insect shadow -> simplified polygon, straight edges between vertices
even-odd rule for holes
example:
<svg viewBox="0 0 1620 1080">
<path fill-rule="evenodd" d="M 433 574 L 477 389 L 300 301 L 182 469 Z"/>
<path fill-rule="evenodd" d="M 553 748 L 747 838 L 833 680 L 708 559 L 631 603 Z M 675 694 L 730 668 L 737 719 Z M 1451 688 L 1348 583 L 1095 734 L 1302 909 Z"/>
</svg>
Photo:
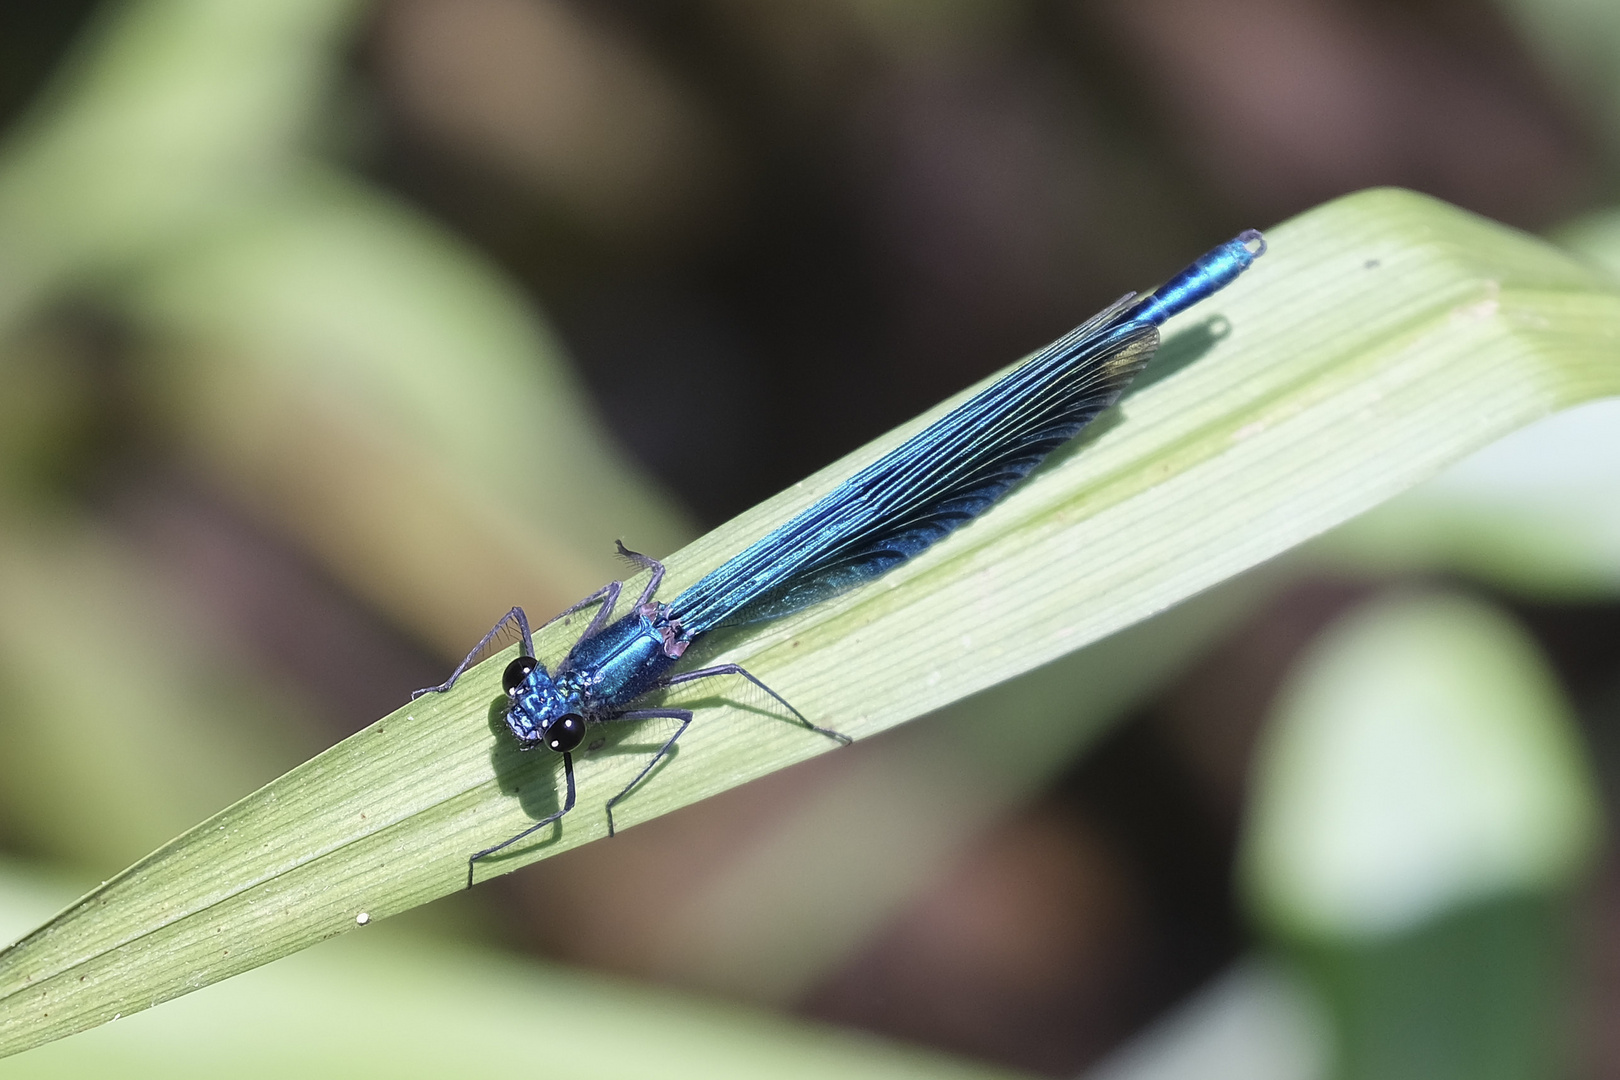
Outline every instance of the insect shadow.
<svg viewBox="0 0 1620 1080">
<path fill-rule="evenodd" d="M 486 719 L 492 736 L 490 759 L 501 795 L 516 797 L 525 815 L 535 822 L 554 815 L 563 806 L 563 758 L 537 743 L 526 749 L 514 739 L 506 724 L 507 698 L 492 698 Z M 576 764 L 604 755 L 632 757 L 641 760 L 653 757 L 668 736 L 657 718 L 626 723 L 592 724 L 587 742 L 575 753 Z M 481 862 L 497 863 L 552 845 L 561 839 L 563 822 L 581 813 L 605 813 L 607 793 L 594 803 L 582 784 L 576 808 L 536 835 L 533 840 L 484 857 Z M 681 753 L 678 742 L 637 786 L 636 790 L 647 784 Z M 706 694 L 701 701 L 723 700 L 724 694 Z"/>
<path fill-rule="evenodd" d="M 492 698 L 488 712 L 488 725 L 493 737 L 490 758 L 501 795 L 516 797 L 525 814 L 537 821 L 557 812 L 562 805 L 561 758 L 541 745 L 526 751 L 512 736 L 506 724 L 507 698 Z M 486 861 L 497 862 L 535 847 L 548 846 L 561 838 L 560 818 L 556 826 L 537 835 L 532 842 L 485 857 Z"/>
<path fill-rule="evenodd" d="M 1200 360 L 1221 340 L 1230 335 L 1232 325 L 1223 315 L 1212 315 L 1201 323 L 1181 331 L 1164 341 L 1153 357 L 1127 390 L 1125 398 L 1181 371 Z"/>
</svg>

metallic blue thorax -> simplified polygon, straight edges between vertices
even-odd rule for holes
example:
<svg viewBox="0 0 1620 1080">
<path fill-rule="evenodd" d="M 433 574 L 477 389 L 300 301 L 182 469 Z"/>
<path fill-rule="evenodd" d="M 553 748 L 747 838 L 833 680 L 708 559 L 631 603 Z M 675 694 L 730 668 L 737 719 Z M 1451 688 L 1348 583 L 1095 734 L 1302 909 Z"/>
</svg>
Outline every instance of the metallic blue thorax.
<svg viewBox="0 0 1620 1080">
<path fill-rule="evenodd" d="M 572 713 L 588 720 L 605 719 L 622 711 L 623 704 L 652 689 L 685 651 L 687 640 L 663 603 L 647 603 L 611 623 L 595 635 L 578 641 L 553 675 L 539 665 L 516 687 L 507 717 L 508 727 L 524 742 L 540 741 L 556 719 Z"/>
</svg>

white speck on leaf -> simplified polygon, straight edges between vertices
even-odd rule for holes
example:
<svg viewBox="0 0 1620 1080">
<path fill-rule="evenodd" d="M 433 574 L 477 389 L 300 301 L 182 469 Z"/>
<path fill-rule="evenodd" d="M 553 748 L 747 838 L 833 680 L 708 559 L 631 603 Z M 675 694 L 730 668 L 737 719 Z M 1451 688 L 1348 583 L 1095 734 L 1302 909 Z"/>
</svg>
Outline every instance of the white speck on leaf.
<svg viewBox="0 0 1620 1080">
<path fill-rule="evenodd" d="M 1452 324 L 1485 322 L 1495 317 L 1499 309 L 1500 284 L 1495 281 L 1486 281 L 1485 298 L 1476 302 L 1459 306 L 1452 311 L 1451 318 Z"/>
</svg>

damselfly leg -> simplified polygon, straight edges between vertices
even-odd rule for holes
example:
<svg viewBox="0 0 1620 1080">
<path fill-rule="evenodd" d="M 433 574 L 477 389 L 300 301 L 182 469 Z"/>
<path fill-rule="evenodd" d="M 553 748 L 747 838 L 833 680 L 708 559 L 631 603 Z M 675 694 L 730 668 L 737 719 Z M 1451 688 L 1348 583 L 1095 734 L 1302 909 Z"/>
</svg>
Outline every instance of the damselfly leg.
<svg viewBox="0 0 1620 1080">
<path fill-rule="evenodd" d="M 516 625 L 520 634 L 522 655 L 532 657 L 534 653 L 531 631 L 525 613 L 521 607 L 514 607 L 494 625 L 456 668 L 445 682 L 436 686 L 418 689 L 412 692 L 411 699 L 415 699 L 426 693 L 447 691 L 452 688 L 462 674 L 480 658 L 486 648 L 510 621 Z"/>
<path fill-rule="evenodd" d="M 564 803 L 558 810 L 504 841 L 475 853 L 469 857 L 467 887 L 471 889 L 473 882 L 474 864 L 479 860 L 502 850 L 561 818 L 574 807 L 576 799 L 576 788 L 571 754 L 563 753 L 566 788 Z"/>
<path fill-rule="evenodd" d="M 758 687 L 790 711 L 803 726 L 822 735 L 837 741 L 842 745 L 848 745 L 853 742 L 852 738 L 839 732 L 815 725 L 781 695 L 772 689 L 760 679 L 737 664 L 728 663 L 694 671 L 676 674 L 665 678 L 660 685 L 664 687 L 671 687 L 701 679 L 729 675 L 740 676 Z"/>
<path fill-rule="evenodd" d="M 660 718 L 677 719 L 681 724 L 674 733 L 659 749 L 636 776 L 617 794 L 608 800 L 605 806 L 608 825 L 608 836 L 615 835 L 613 807 L 639 784 L 670 751 L 692 722 L 693 714 L 690 710 L 674 709 L 648 709 L 644 710 L 632 710 L 608 719 L 603 722 L 639 721 Z"/>
</svg>

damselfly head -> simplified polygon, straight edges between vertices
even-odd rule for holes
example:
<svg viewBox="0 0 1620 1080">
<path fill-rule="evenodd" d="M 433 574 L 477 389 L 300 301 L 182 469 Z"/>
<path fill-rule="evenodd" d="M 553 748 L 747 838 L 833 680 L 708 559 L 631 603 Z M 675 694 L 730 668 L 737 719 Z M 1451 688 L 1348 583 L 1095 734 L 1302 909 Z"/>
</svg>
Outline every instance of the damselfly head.
<svg viewBox="0 0 1620 1080">
<path fill-rule="evenodd" d="M 502 674 L 502 685 L 508 697 L 513 697 L 522 683 L 538 665 L 536 658 L 525 656 L 519 656 L 509 663 Z"/>
<path fill-rule="evenodd" d="M 584 708 L 578 689 L 566 681 L 557 681 L 534 659 L 520 656 L 508 667 L 504 677 L 509 701 L 504 721 L 517 739 L 528 745 L 542 744 L 560 753 L 570 751 L 582 741 L 585 729 Z"/>
</svg>

